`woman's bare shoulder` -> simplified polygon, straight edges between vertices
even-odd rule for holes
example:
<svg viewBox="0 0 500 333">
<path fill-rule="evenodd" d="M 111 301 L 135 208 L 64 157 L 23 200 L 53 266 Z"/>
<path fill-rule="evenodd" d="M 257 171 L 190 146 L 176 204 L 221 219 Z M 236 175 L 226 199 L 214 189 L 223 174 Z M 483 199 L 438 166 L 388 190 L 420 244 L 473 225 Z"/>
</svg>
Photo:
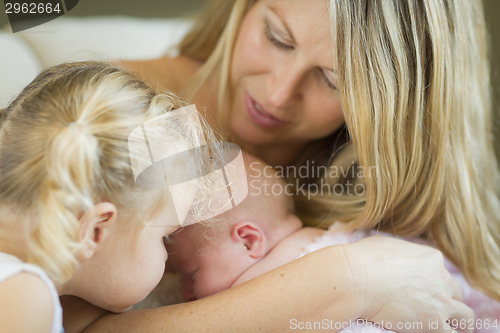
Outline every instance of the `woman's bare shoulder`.
<svg viewBox="0 0 500 333">
<path fill-rule="evenodd" d="M 127 60 L 119 61 L 119 64 L 131 71 L 136 73 L 144 80 L 156 88 L 161 88 L 176 92 L 180 91 L 187 81 L 198 69 L 202 64 L 185 56 L 180 56 L 175 58 L 165 57 L 148 60 L 131 61 Z"/>
</svg>

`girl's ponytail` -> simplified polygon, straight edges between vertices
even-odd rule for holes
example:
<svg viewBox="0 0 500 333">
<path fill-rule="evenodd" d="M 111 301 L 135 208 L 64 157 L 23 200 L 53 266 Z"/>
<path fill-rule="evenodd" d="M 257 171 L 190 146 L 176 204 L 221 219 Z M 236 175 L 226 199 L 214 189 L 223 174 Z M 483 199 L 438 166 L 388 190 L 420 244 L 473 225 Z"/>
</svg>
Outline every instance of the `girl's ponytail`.
<svg viewBox="0 0 500 333">
<path fill-rule="evenodd" d="M 93 209 L 94 204 L 104 201 L 110 202 L 120 209 L 120 215 L 124 221 L 148 221 L 156 207 L 161 207 L 167 197 L 164 190 L 154 191 L 137 187 L 131 168 L 128 147 L 128 136 L 135 129 L 151 119 L 185 105 L 177 97 L 161 94 L 130 73 L 109 64 L 92 62 L 59 65 L 42 72 L 9 106 L 6 113 L 2 111 L 0 127 L 0 200 L 2 207 L 15 213 L 17 224 L 25 223 L 24 228 L 29 231 L 29 243 L 27 251 L 30 262 L 41 266 L 57 284 L 63 283 L 69 279 L 77 266 L 80 238 L 83 232 L 80 220 L 83 213 Z M 184 130 L 191 129 L 189 119 L 185 119 L 187 128 L 171 127 L 166 135 L 181 136 L 189 140 L 198 136 Z M 0 221 L 0 227 L 6 222 Z"/>
<path fill-rule="evenodd" d="M 42 186 L 38 209 L 40 219 L 44 221 L 43 226 L 35 229 L 31 252 L 33 256 L 32 261 L 40 264 L 53 274 L 52 278 L 57 282 L 63 282 L 70 277 L 77 266 L 77 261 L 74 255 L 79 249 L 78 244 L 81 231 L 78 218 L 81 212 L 91 210 L 94 204 L 92 195 L 95 191 L 95 181 L 99 176 L 99 147 L 96 139 L 85 126 L 77 122 L 73 122 L 64 128 L 55 136 L 46 153 L 46 162 L 47 176 Z M 54 258 L 53 253 L 59 254 Z"/>
</svg>

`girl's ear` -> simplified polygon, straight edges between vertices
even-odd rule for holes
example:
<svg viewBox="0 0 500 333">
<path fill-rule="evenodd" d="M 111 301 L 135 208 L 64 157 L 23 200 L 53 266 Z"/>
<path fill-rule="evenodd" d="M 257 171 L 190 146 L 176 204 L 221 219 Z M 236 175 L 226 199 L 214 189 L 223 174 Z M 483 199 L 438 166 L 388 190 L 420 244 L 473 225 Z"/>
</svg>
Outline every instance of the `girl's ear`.
<svg viewBox="0 0 500 333">
<path fill-rule="evenodd" d="M 252 222 L 244 221 L 237 223 L 233 226 L 231 236 L 233 240 L 244 245 L 248 253 L 251 258 L 258 259 L 262 257 L 266 254 L 266 246 L 267 242 L 265 234 L 263 230 L 256 224 Z"/>
<path fill-rule="evenodd" d="M 80 218 L 80 222 L 82 226 L 80 240 L 81 247 L 78 254 L 79 260 L 84 261 L 90 259 L 94 254 L 98 245 L 102 243 L 109 233 L 109 228 L 116 219 L 117 215 L 117 211 L 116 206 L 111 203 L 105 202 L 95 204 L 93 211 L 84 213 Z"/>
</svg>

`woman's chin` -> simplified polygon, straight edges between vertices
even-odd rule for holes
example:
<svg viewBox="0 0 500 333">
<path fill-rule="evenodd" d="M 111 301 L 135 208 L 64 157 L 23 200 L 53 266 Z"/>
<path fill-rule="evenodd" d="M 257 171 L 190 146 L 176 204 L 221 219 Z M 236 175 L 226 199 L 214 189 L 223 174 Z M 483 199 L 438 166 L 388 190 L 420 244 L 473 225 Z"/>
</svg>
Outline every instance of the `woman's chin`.
<svg viewBox="0 0 500 333">
<path fill-rule="evenodd" d="M 238 144 L 253 146 L 262 146 L 271 145 L 275 141 L 274 137 L 270 131 L 260 128 L 256 125 L 250 122 L 240 122 L 231 127 L 234 129 L 231 131 L 232 136 L 236 140 Z"/>
</svg>

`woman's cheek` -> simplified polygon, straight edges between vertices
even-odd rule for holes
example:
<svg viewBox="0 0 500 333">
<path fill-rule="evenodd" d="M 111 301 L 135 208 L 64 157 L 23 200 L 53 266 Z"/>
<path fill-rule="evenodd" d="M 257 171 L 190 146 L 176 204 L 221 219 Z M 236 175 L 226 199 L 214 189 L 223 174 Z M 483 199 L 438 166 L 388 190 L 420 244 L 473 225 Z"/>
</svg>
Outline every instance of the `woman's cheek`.
<svg viewBox="0 0 500 333">
<path fill-rule="evenodd" d="M 263 31 L 262 23 L 255 13 L 249 13 L 242 23 L 236 42 L 233 58 L 233 66 L 232 71 L 235 76 L 244 76 L 250 74 L 258 74 L 264 70 L 269 61 L 269 46 Z"/>
</svg>

